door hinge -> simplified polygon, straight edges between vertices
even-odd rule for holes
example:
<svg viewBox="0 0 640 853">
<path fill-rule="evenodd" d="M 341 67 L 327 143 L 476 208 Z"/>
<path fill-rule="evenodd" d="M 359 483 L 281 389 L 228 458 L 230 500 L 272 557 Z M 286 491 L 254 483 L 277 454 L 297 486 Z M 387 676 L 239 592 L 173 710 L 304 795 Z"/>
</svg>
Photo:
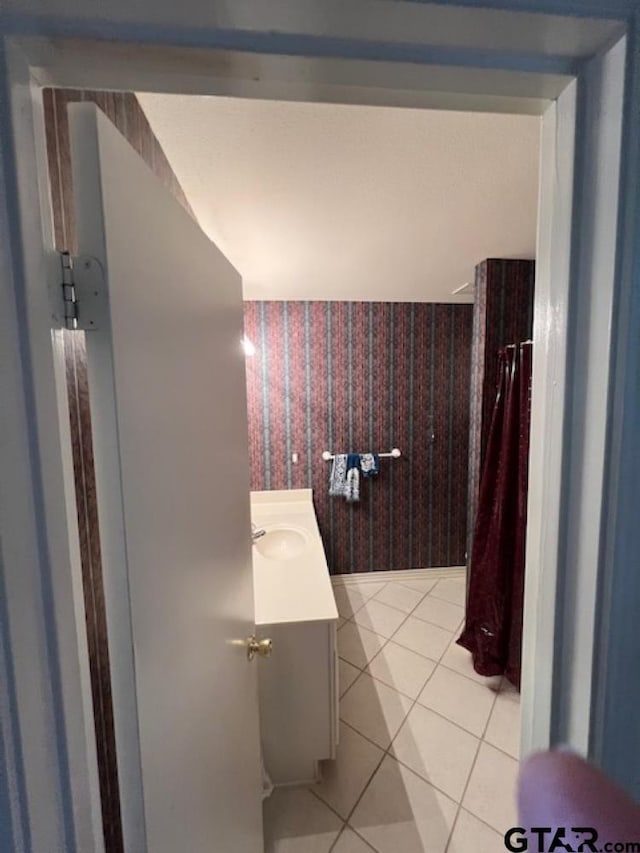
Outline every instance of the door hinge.
<svg viewBox="0 0 640 853">
<path fill-rule="evenodd" d="M 54 318 L 60 326 L 69 330 L 94 330 L 99 328 L 99 319 L 101 315 L 101 303 L 104 293 L 104 278 L 101 265 L 96 259 L 88 256 L 75 256 L 65 252 L 58 253 L 60 265 L 60 283 L 57 290 L 62 299 L 55 299 Z"/>
</svg>

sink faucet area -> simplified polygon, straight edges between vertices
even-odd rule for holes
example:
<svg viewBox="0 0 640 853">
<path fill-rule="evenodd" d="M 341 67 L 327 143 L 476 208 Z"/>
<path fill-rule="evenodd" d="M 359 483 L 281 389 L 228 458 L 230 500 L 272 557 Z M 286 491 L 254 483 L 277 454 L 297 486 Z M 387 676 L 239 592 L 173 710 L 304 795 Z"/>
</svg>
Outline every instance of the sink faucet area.
<svg viewBox="0 0 640 853">
<path fill-rule="evenodd" d="M 325 556 L 313 505 L 311 489 L 251 492 L 251 505 L 254 581 L 256 608 L 256 624 L 272 624 L 282 622 L 297 622 L 320 619 L 337 619 L 337 612 Z"/>
<path fill-rule="evenodd" d="M 252 542 L 255 544 L 257 540 L 266 535 L 267 531 L 263 528 L 259 528 L 252 522 L 251 526 L 252 530 Z"/>
<path fill-rule="evenodd" d="M 309 535 L 302 529 L 297 527 L 284 525 L 269 526 L 269 529 L 260 531 L 259 535 L 265 537 L 258 543 L 254 535 L 254 543 L 257 542 L 256 546 L 258 551 L 266 558 L 272 560 L 290 560 L 302 555 L 309 544 Z"/>
</svg>

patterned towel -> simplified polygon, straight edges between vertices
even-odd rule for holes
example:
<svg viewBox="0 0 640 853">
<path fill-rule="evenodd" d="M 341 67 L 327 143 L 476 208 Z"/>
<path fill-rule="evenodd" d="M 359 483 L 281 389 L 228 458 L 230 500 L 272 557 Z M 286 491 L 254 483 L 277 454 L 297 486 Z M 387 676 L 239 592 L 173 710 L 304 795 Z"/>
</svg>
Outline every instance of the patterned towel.
<svg viewBox="0 0 640 853">
<path fill-rule="evenodd" d="M 347 469 L 345 495 L 346 500 L 350 503 L 359 501 L 359 489 L 360 467 L 361 459 L 359 453 L 349 453 L 347 459 Z"/>
<path fill-rule="evenodd" d="M 379 459 L 378 454 L 370 453 L 364 453 L 360 455 L 360 467 L 364 477 L 370 477 L 378 474 L 379 468 Z"/>
<path fill-rule="evenodd" d="M 347 502 L 351 503 L 359 501 L 359 483 L 360 471 L 359 467 L 353 466 L 347 472 L 345 496 Z"/>
<path fill-rule="evenodd" d="M 347 454 L 335 454 L 333 460 L 330 478 L 329 489 L 330 496 L 339 497 L 345 496 L 347 471 Z"/>
<path fill-rule="evenodd" d="M 359 501 L 359 486 L 361 463 L 361 454 L 349 453 L 351 454 L 334 454 L 329 486 L 329 495 L 335 497 L 344 497 L 349 503 Z"/>
</svg>

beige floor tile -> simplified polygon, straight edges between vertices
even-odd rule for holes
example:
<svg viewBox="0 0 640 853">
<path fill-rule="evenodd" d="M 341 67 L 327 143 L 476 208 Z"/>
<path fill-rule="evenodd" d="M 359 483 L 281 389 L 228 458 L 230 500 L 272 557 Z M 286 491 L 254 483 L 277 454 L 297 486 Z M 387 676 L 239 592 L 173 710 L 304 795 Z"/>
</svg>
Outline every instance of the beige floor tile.
<svg viewBox="0 0 640 853">
<path fill-rule="evenodd" d="M 338 672 L 339 694 L 341 697 L 359 676 L 361 671 L 357 668 L 343 659 L 339 658 L 338 663 Z"/>
<path fill-rule="evenodd" d="M 427 595 L 415 609 L 411 615 L 437 625 L 449 631 L 456 632 L 459 628 L 464 618 L 464 608 L 444 600 L 436 598 L 431 595 Z"/>
<path fill-rule="evenodd" d="M 437 662 L 447 648 L 453 637 L 452 633 L 422 620 L 409 616 L 392 638 L 395 642 Z"/>
<path fill-rule="evenodd" d="M 418 605 L 424 596 L 424 593 L 398 583 L 390 582 L 375 596 L 376 600 L 388 605 L 396 608 L 408 614 Z"/>
<path fill-rule="evenodd" d="M 466 580 L 463 576 L 458 578 L 445 578 L 438 581 L 430 592 L 430 595 L 464 607 L 466 596 Z"/>
<path fill-rule="evenodd" d="M 463 809 L 461 809 L 450 842 L 447 853 L 504 853 L 505 849 L 503 836 Z"/>
<path fill-rule="evenodd" d="M 312 788 L 319 796 L 339 814 L 346 819 L 368 782 L 384 753 L 378 747 L 343 723 L 340 727 L 340 742 L 338 746 L 336 759 L 321 762 L 322 781 Z"/>
<path fill-rule="evenodd" d="M 477 674 L 473 668 L 471 653 L 464 648 L 458 645 L 455 641 L 457 638 L 454 634 L 453 641 L 442 657 L 440 663 L 448 668 L 468 677 L 477 682 L 497 691 L 502 681 L 502 676 L 497 676 L 487 677 Z"/>
<path fill-rule="evenodd" d="M 337 608 L 340 616 L 347 619 L 352 617 L 356 611 L 364 605 L 367 599 L 360 591 L 358 587 L 342 585 L 343 586 L 335 586 L 333 590 Z"/>
<path fill-rule="evenodd" d="M 302 788 L 282 788 L 277 790 L 263 803 L 265 853 L 328 853 L 342 826 L 342 821 L 309 791 Z"/>
<path fill-rule="evenodd" d="M 388 755 L 367 788 L 350 821 L 352 826 L 380 853 L 444 853 L 456 812 L 456 806 L 454 802 Z"/>
<path fill-rule="evenodd" d="M 413 589 L 426 594 L 435 586 L 437 579 L 431 579 L 418 578 L 414 579 L 404 579 L 398 582 Z"/>
<path fill-rule="evenodd" d="M 463 807 L 502 834 L 511 826 L 516 826 L 517 815 L 515 796 L 518 767 L 518 762 L 492 746 L 482 742 L 463 802 Z"/>
<path fill-rule="evenodd" d="M 371 853 L 372 848 L 364 841 L 350 827 L 346 826 L 333 849 L 332 853 Z"/>
<path fill-rule="evenodd" d="M 399 760 L 449 796 L 457 802 L 461 800 L 477 751 L 478 739 L 432 711 L 418 704 L 413 707 L 393 743 L 392 752 Z"/>
<path fill-rule="evenodd" d="M 415 699 L 418 695 L 436 666 L 434 662 L 390 640 L 386 645 L 370 663 L 367 670 L 376 679 Z"/>
<path fill-rule="evenodd" d="M 363 580 L 362 582 L 354 584 L 358 591 L 365 599 L 369 599 L 373 597 L 383 589 L 387 584 L 387 582 L 379 582 L 367 580 Z"/>
<path fill-rule="evenodd" d="M 501 690 L 497 697 L 485 736 L 485 740 L 517 759 L 520 757 L 520 694 L 509 684 Z"/>
<path fill-rule="evenodd" d="M 360 669 L 364 669 L 367 665 L 386 643 L 386 639 L 352 622 L 347 622 L 337 632 L 338 653 L 340 657 Z"/>
<path fill-rule="evenodd" d="M 404 613 L 392 607 L 390 607 L 380 602 L 375 599 L 371 599 L 358 610 L 354 615 L 353 620 L 358 624 L 384 637 L 388 638 L 392 636 L 406 618 Z"/>
<path fill-rule="evenodd" d="M 429 680 L 418 699 L 421 704 L 437 712 L 478 737 L 482 737 L 497 694 L 494 691 L 440 665 Z"/>
<path fill-rule="evenodd" d="M 386 749 L 402 724 L 412 704 L 412 700 L 390 687 L 372 678 L 367 674 L 362 674 L 354 683 L 340 701 L 340 718 L 359 732 L 373 741 L 383 749 Z"/>
</svg>

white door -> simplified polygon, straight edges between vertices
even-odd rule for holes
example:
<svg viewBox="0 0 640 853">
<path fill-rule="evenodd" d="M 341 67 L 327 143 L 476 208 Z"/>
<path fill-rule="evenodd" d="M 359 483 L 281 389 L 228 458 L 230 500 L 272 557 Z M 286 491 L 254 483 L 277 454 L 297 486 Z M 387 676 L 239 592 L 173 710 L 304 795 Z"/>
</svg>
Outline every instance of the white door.
<svg viewBox="0 0 640 853">
<path fill-rule="evenodd" d="M 240 275 L 159 182 L 115 128 L 92 104 L 70 106 L 73 178 L 80 254 L 96 257 L 104 268 L 105 298 L 97 310 L 96 329 L 86 333 L 117 747 L 126 853 L 205 853 L 257 853 L 262 850 L 260 758 L 256 666 L 247 660 L 245 642 L 254 626 L 251 556 L 245 373 L 241 343 L 243 322 Z"/>
</svg>

